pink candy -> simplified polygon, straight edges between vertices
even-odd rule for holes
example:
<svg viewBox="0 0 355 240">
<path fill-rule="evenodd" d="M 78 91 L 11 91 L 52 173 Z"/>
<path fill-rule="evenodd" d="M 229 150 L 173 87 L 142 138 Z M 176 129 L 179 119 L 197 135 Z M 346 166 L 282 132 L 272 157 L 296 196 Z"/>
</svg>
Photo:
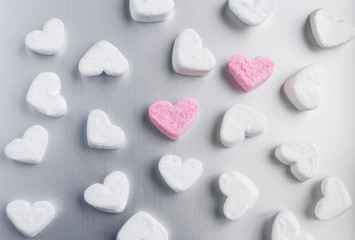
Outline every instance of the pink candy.
<svg viewBox="0 0 355 240">
<path fill-rule="evenodd" d="M 236 82 L 246 91 L 251 91 L 255 89 L 265 82 L 272 74 L 274 70 L 274 64 L 272 60 L 267 57 L 260 56 L 255 58 L 251 60 L 246 56 L 242 55 L 234 55 L 229 62 L 229 69 Z"/>
<path fill-rule="evenodd" d="M 149 115 L 150 119 L 155 126 L 166 136 L 172 140 L 178 140 L 182 135 L 186 133 L 188 129 L 192 126 L 198 115 L 199 107 L 198 103 L 194 99 L 186 98 L 179 101 L 173 105 L 169 102 L 165 101 L 158 101 L 152 104 L 149 109 Z"/>
</svg>

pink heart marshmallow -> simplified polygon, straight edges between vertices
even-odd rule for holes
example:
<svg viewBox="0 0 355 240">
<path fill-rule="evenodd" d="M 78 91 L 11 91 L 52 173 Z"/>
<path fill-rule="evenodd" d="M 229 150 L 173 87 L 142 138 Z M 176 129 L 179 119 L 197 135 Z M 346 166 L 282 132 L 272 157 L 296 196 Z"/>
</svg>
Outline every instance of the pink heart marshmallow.
<svg viewBox="0 0 355 240">
<path fill-rule="evenodd" d="M 234 55 L 229 61 L 229 70 L 237 83 L 246 91 L 251 91 L 255 89 L 265 82 L 272 74 L 274 70 L 274 63 L 270 58 L 261 56 L 255 58 L 251 60 L 247 56 L 241 55 Z"/>
<path fill-rule="evenodd" d="M 166 136 L 172 140 L 178 140 L 182 135 L 186 133 L 188 129 L 192 126 L 198 115 L 199 107 L 198 103 L 194 99 L 186 98 L 179 101 L 173 105 L 167 101 L 158 101 L 152 104 L 149 109 L 149 115 L 150 119 L 155 126 Z"/>
</svg>

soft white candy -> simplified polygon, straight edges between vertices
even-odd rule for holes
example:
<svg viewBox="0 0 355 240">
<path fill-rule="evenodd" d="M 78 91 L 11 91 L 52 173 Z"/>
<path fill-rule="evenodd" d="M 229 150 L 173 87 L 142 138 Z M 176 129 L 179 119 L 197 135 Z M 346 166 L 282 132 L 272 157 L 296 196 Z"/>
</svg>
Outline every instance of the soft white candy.
<svg viewBox="0 0 355 240">
<path fill-rule="evenodd" d="M 99 184 L 97 183 L 90 186 L 85 190 L 84 194 L 84 198 L 86 202 L 95 208 L 101 211 L 111 213 L 118 213 L 122 212 L 125 208 L 127 203 L 129 192 L 129 182 L 125 174 L 119 171 L 116 171 L 109 174 L 104 180 L 104 184 Z"/>
<path fill-rule="evenodd" d="M 252 181 L 244 175 L 238 172 L 234 171 L 230 171 L 222 174 L 219 179 L 219 185 L 220 189 L 227 197 L 226 201 L 223 208 L 224 215 L 230 220 L 234 221 L 240 219 L 248 210 L 254 206 L 259 197 L 259 191 Z"/>
<path fill-rule="evenodd" d="M 174 1 L 172 0 L 129 0 L 130 2 L 130 9 L 132 18 L 136 21 L 141 22 L 156 22 L 165 20 L 173 9 L 174 7 Z"/>
<path fill-rule="evenodd" d="M 294 214 L 289 211 L 283 210 L 285 211 L 280 211 L 277 215 L 274 221 L 272 229 L 272 235 L 271 240 L 314 240 L 313 236 L 303 231 L 302 230 L 298 221 Z"/>
<path fill-rule="evenodd" d="M 50 72 L 42 72 L 36 76 L 36 77 L 32 82 L 27 94 L 26 99 L 27 102 L 34 107 L 40 112 L 48 116 L 55 117 L 59 117 L 63 115 L 67 112 L 67 105 L 66 101 L 62 95 L 60 94 L 61 90 L 61 84 L 60 79 L 56 73 Z"/>
<path fill-rule="evenodd" d="M 320 47 L 325 48 L 335 47 L 346 43 L 350 41 L 355 38 L 355 28 L 350 24 L 344 21 L 339 21 L 334 18 L 330 13 L 323 9 L 314 10 L 310 16 L 310 22 L 313 35 L 316 41 Z"/>
<path fill-rule="evenodd" d="M 284 87 L 285 92 L 289 99 L 296 108 L 300 111 L 304 111 L 316 109 L 319 105 L 320 101 L 318 93 L 318 88 L 321 82 L 319 74 L 315 65 L 311 65 L 302 69 L 295 74 L 291 77 L 285 82 Z"/>
<path fill-rule="evenodd" d="M 155 219 L 152 216 L 145 212 L 138 212 L 129 219 L 124 225 L 119 232 L 116 239 L 117 240 L 168 240 L 168 234 L 164 227 Z"/>
<path fill-rule="evenodd" d="M 88 145 L 93 148 L 104 149 L 116 149 L 120 148 L 124 145 L 126 137 L 122 129 L 117 126 L 112 124 L 106 113 L 100 110 L 96 109 L 91 111 L 88 117 L 87 126 L 87 137 Z"/>
<path fill-rule="evenodd" d="M 174 45 L 172 56 L 172 62 L 174 70 L 178 73 L 183 75 L 196 76 L 202 76 L 206 75 L 209 71 L 213 69 L 216 64 L 215 58 L 211 51 L 203 47 L 203 43 L 199 35 L 195 30 L 191 29 L 185 29 L 176 39 Z"/>
<path fill-rule="evenodd" d="M 315 214 L 318 219 L 323 220 L 330 220 L 338 216 L 343 213 L 351 207 L 352 201 L 349 193 L 347 189 L 341 180 L 337 177 L 328 177 L 323 180 L 321 186 L 321 190 L 324 198 L 320 199 L 317 204 L 315 208 Z"/>
<path fill-rule="evenodd" d="M 182 161 L 180 157 L 173 155 L 165 155 L 160 159 L 159 164 L 159 170 L 163 178 L 170 187 L 176 192 L 180 192 L 186 190 L 196 183 L 196 182 L 201 176 L 203 172 L 203 167 L 201 162 L 195 159 L 189 159 Z"/>
<path fill-rule="evenodd" d="M 35 30 L 27 34 L 25 38 L 25 45 L 32 51 L 39 54 L 49 55 L 53 55 L 57 53 L 63 45 L 65 37 L 65 31 L 63 22 L 57 18 L 52 18 L 45 23 L 42 30 Z"/>
<path fill-rule="evenodd" d="M 251 26 L 255 26 L 260 24 L 266 20 L 272 12 L 275 6 L 276 2 L 276 0 L 229 0 L 229 7 L 236 17 L 237 17 L 242 21 L 247 24 Z"/>
<path fill-rule="evenodd" d="M 6 212 L 8 217 L 16 228 L 20 232 L 27 237 L 34 237 L 42 231 L 53 219 L 55 215 L 55 210 L 53 206 L 50 202 L 46 201 L 40 201 L 34 202 L 31 206 L 31 204 L 23 200 L 16 200 L 9 203 L 6 208 Z"/>
<path fill-rule="evenodd" d="M 39 125 L 35 125 L 26 130 L 22 138 L 18 138 L 7 144 L 4 150 L 6 156 L 11 159 L 17 161 L 24 163 L 31 164 L 37 164 L 41 162 L 45 153 L 47 147 L 48 141 L 48 133 L 46 129 Z"/>
<path fill-rule="evenodd" d="M 128 70 L 129 66 L 128 62 L 123 54 L 113 45 L 109 41 L 102 40 L 92 46 L 84 55 L 81 59 L 78 67 L 81 74 L 87 76 L 97 76 L 103 73 L 103 72 L 108 75 L 115 76 L 120 76 L 124 74 Z"/>
<path fill-rule="evenodd" d="M 226 147 L 231 147 L 238 144 L 243 141 L 247 137 L 254 137 L 260 135 L 265 132 L 267 127 L 267 123 L 266 119 L 262 113 L 251 108 L 243 105 L 237 104 L 233 104 L 227 111 L 224 115 L 220 131 L 220 137 L 222 144 Z"/>
<path fill-rule="evenodd" d="M 298 180 L 303 181 L 307 180 L 313 177 L 317 173 L 319 164 L 317 151 L 315 147 L 311 144 L 307 142 L 300 140 L 291 140 L 280 145 L 276 148 L 275 153 L 276 157 L 284 164 L 289 165 L 292 173 Z"/>
</svg>

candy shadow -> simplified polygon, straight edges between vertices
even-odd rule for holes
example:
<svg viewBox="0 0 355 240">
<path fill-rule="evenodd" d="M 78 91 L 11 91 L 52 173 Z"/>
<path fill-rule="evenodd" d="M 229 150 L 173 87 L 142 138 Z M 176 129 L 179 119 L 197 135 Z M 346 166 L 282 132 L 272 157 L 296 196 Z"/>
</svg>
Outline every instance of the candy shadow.
<svg viewBox="0 0 355 240">
<path fill-rule="evenodd" d="M 273 223 L 275 219 L 276 215 L 276 213 L 272 213 L 272 215 L 272 216 L 269 216 L 267 220 L 265 222 L 262 227 L 261 235 L 261 239 L 266 240 L 271 240 L 272 231 Z M 270 215 L 271 215 L 271 214 L 267 214 Z"/>
<path fill-rule="evenodd" d="M 104 72 L 97 76 L 84 76 L 80 74 L 82 77 L 83 80 L 84 78 L 90 81 L 101 81 L 103 82 L 99 84 L 104 84 L 109 82 L 110 83 L 116 81 L 121 78 L 125 76 L 121 75 L 123 76 L 114 76 L 108 75 Z"/>
<path fill-rule="evenodd" d="M 280 162 L 275 155 L 276 146 L 275 148 L 271 150 L 269 155 L 270 159 L 270 162 L 276 166 L 276 165 L 280 167 L 284 167 L 284 168 L 285 173 L 292 182 L 297 183 L 301 183 L 300 181 L 296 179 L 294 175 L 292 173 L 289 165 L 286 165 Z"/>
<path fill-rule="evenodd" d="M 24 42 L 25 41 L 21 42 L 20 49 L 19 47 L 20 54 L 21 56 L 26 58 L 33 57 L 34 57 L 36 56 L 35 55 L 39 55 L 40 54 L 36 54 L 34 53 L 29 49 L 27 48 Z M 30 55 L 34 55 L 32 56 Z"/>
<path fill-rule="evenodd" d="M 123 3 L 124 1 L 123 5 L 124 3 L 124 8 L 123 8 L 125 19 L 130 22 L 133 21 L 132 16 L 131 18 L 130 7 L 130 0 L 124 0 Z M 119 10 L 121 11 L 120 5 L 119 7 L 120 8 Z"/>
<path fill-rule="evenodd" d="M 85 189 L 83 189 L 83 191 L 79 193 L 81 194 L 77 196 L 77 206 L 75 207 L 79 208 L 83 211 L 88 212 L 91 210 L 93 210 L 98 211 L 87 203 L 84 198 L 84 193 Z M 85 187 L 87 187 L 91 186 L 89 185 L 87 186 Z"/>
<path fill-rule="evenodd" d="M 310 16 L 308 16 L 304 24 L 303 31 L 304 36 L 307 44 L 310 49 L 318 52 L 322 50 L 317 43 L 314 38 L 311 27 L 310 22 Z"/>
<path fill-rule="evenodd" d="M 224 222 L 231 222 L 224 216 L 223 209 L 224 203 L 226 200 L 226 196 L 220 191 L 219 184 L 219 176 L 214 176 L 216 177 L 213 177 L 211 182 L 210 189 L 213 196 L 216 200 L 216 203 L 214 209 L 214 214 L 217 219 Z"/>
<path fill-rule="evenodd" d="M 2 163 L 3 164 L 10 164 L 10 159 L 6 156 L 4 151 L 1 151 L 0 156 Z M 8 144 L 7 142 L 6 144 Z"/>
<path fill-rule="evenodd" d="M 170 73 L 174 75 L 178 74 L 179 75 L 181 74 L 176 73 L 173 67 L 173 64 L 172 55 L 175 42 L 175 39 L 170 45 L 170 47 L 168 53 L 168 61 L 165 61 L 169 64 L 168 68 Z"/>
<path fill-rule="evenodd" d="M 240 31 L 244 31 L 250 28 L 247 24 L 244 23 L 236 17 L 230 9 L 228 5 L 228 1 L 226 1 L 222 8 L 220 13 L 221 17 L 226 22 L 229 27 L 235 30 Z"/>
<path fill-rule="evenodd" d="M 310 195 L 310 202 L 308 206 L 306 207 L 305 212 L 306 216 L 310 218 L 317 219 L 315 213 L 315 209 L 316 205 L 321 198 L 323 198 L 323 195 L 321 191 L 321 186 L 322 180 L 318 180 L 314 185 L 313 184 L 312 191 Z"/>
<path fill-rule="evenodd" d="M 82 124 L 80 126 L 80 145 L 84 148 L 91 148 L 88 146 L 87 135 L 87 117 L 86 117 L 82 120 Z"/>
<path fill-rule="evenodd" d="M 235 90 L 240 93 L 247 93 L 241 87 L 235 80 L 229 70 L 228 63 L 222 68 L 221 74 L 223 78 L 224 79 L 225 79 L 228 84 L 229 85 Z"/>
<path fill-rule="evenodd" d="M 118 232 L 112 232 L 110 239 L 113 240 L 117 240 L 117 238 Z M 123 225 L 122 224 L 122 226 L 123 226 Z M 120 229 L 121 229 L 121 228 L 120 227 Z"/>
<path fill-rule="evenodd" d="M 218 115 L 215 127 L 215 129 L 212 133 L 211 137 L 212 143 L 212 145 L 216 147 L 225 149 L 225 148 L 222 144 L 220 138 L 220 131 L 223 120 L 224 114 L 226 113 L 222 112 Z"/>
<path fill-rule="evenodd" d="M 26 83 L 26 87 L 21 90 L 21 96 L 24 96 L 20 99 L 22 100 L 20 104 L 21 104 L 21 109 L 27 114 L 35 115 L 35 113 L 42 115 L 44 114 L 39 113 L 34 107 L 29 104 L 28 104 L 26 99 L 27 97 L 27 93 L 31 85 L 33 80 L 27 84 Z"/>
<path fill-rule="evenodd" d="M 112 228 L 112 233 L 110 234 L 110 238 L 108 239 L 117 240 L 117 236 L 119 232 L 127 221 L 128 221 L 130 217 L 132 217 L 136 212 L 140 212 L 138 210 L 136 211 L 133 212 L 135 213 L 125 214 L 126 215 L 122 218 L 124 219 L 120 218 L 118 225 L 116 221 L 116 226 L 113 230 Z M 124 215 L 124 212 L 123 211 L 120 215 L 121 217 L 123 213 Z M 106 238 L 101 238 L 104 239 Z"/>
<path fill-rule="evenodd" d="M 83 78 L 83 77 L 80 73 L 78 68 L 79 62 L 77 62 L 77 63 L 74 68 L 73 67 L 71 74 L 72 72 L 72 76 L 74 79 L 78 79 L 82 80 Z"/>
</svg>

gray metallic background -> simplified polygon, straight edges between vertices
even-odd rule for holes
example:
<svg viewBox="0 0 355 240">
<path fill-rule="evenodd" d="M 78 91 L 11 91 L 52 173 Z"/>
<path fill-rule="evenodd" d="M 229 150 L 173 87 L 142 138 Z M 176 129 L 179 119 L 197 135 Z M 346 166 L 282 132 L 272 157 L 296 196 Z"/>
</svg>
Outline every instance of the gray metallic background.
<svg viewBox="0 0 355 240">
<path fill-rule="evenodd" d="M 41 124 L 49 131 L 50 140 L 44 160 L 40 165 L 30 166 L 11 161 L 1 154 L 0 169 L 0 240 L 23 239 L 7 219 L 4 209 L 7 203 L 16 199 L 53 201 L 57 210 L 57 217 L 36 239 L 64 240 L 91 239 L 115 239 L 117 233 L 126 220 L 137 211 L 145 209 L 165 225 L 172 240 L 193 239 L 219 240 L 258 239 L 268 240 L 273 219 L 279 209 L 288 209 L 295 213 L 302 225 L 319 240 L 355 240 L 355 206 L 336 220 L 325 222 L 316 220 L 312 211 L 319 196 L 320 181 L 325 176 L 336 175 L 341 177 L 355 201 L 355 54 L 355 41 L 338 48 L 324 50 L 316 46 L 309 29 L 308 15 L 315 9 L 321 7 L 329 9 L 336 15 L 355 24 L 355 0 L 279 0 L 271 17 L 259 27 L 249 28 L 233 17 L 227 8 L 227 0 L 175 0 L 174 14 L 166 21 L 152 24 L 135 23 L 130 17 L 127 0 L 0 0 L 0 84 L 1 108 L 0 144 L 1 148 L 34 124 Z M 210 74 L 202 78 L 180 76 L 173 71 L 171 65 L 171 53 L 174 39 L 186 27 L 194 28 L 199 33 L 205 44 L 216 56 L 217 66 Z M 216 136 L 223 112 L 233 103 L 242 103 L 265 112 L 269 126 L 268 131 L 260 137 L 247 140 L 239 146 L 229 149 L 222 147 Z M 195 98 L 200 104 L 199 118 L 187 134 L 177 142 L 170 141 L 153 127 L 147 116 L 148 105 L 158 100 L 176 101 L 185 97 Z M 248 176 L 259 188 L 261 196 L 256 206 L 237 222 L 229 222 L 223 217 L 221 210 L 225 197 L 220 193 L 217 183 L 218 176 L 225 170 L 237 170 Z M 321 88 L 321 106 L 315 111 L 303 113 L 297 112 L 284 97 L 281 90 L 282 83 L 298 69 L 313 63 L 317 63 L 324 73 Z M 83 192 L 87 186 L 102 181 L 107 174 L 119 169 L 128 175 L 131 187 L 128 205 L 122 214 L 103 214 L 83 202 Z M 293 138 L 309 140 L 318 146 L 321 164 L 319 175 L 304 183 L 297 182 L 286 167 L 274 160 L 273 150 L 279 143 Z M 55 71 L 62 79 L 62 92 L 68 102 L 69 112 L 61 118 L 53 119 L 40 114 L 26 105 L 25 96 L 33 78 L 42 71 Z M 78 74 L 77 65 L 81 57 L 91 45 L 102 39 L 108 40 L 118 47 L 130 63 L 129 73 L 118 79 L 106 76 L 87 78 Z M 226 70 L 228 59 L 237 52 L 253 57 L 260 55 L 272 57 L 276 64 L 275 74 L 262 87 L 248 94 L 234 87 Z M 194 187 L 183 193 L 175 194 L 162 180 L 156 169 L 159 157 L 168 153 L 177 154 L 183 158 L 194 157 L 202 161 L 205 169 L 204 175 Z M 125 132 L 128 138 L 126 147 L 116 151 L 95 150 L 87 147 L 85 134 L 87 113 L 96 108 L 104 110 Z M 65 24 L 69 41 L 65 50 L 56 56 L 42 56 L 28 51 L 24 45 L 24 37 L 30 31 L 41 28 L 44 22 L 53 17 L 59 17 Z"/>
</svg>

